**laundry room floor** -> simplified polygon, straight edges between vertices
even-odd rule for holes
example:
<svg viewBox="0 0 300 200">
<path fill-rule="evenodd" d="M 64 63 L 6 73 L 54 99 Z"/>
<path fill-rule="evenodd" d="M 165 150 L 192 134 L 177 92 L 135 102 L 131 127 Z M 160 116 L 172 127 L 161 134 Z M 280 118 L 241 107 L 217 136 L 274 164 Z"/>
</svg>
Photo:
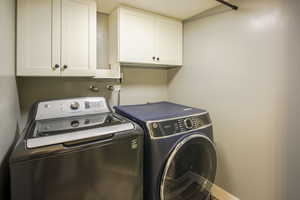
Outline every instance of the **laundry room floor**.
<svg viewBox="0 0 300 200">
<path fill-rule="evenodd" d="M 218 199 L 217 198 L 213 196 L 212 195 L 211 200 L 220 200 Z"/>
</svg>

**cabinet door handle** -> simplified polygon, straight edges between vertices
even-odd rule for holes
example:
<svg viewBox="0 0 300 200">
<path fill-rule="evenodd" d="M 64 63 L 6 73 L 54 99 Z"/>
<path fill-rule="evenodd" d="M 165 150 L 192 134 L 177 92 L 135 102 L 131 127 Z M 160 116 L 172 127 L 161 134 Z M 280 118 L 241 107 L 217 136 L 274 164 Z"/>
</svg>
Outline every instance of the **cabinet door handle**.
<svg viewBox="0 0 300 200">
<path fill-rule="evenodd" d="M 159 59 L 161 58 L 157 57 L 157 61 L 161 60 Z"/>
<path fill-rule="evenodd" d="M 62 71 L 66 70 L 68 67 L 67 65 L 63 65 Z"/>
<path fill-rule="evenodd" d="M 52 68 L 54 72 L 57 68 L 58 70 L 60 66 L 59 64 L 55 64 Z"/>
<path fill-rule="evenodd" d="M 154 61 L 156 57 L 154 56 L 152 58 Z"/>
</svg>

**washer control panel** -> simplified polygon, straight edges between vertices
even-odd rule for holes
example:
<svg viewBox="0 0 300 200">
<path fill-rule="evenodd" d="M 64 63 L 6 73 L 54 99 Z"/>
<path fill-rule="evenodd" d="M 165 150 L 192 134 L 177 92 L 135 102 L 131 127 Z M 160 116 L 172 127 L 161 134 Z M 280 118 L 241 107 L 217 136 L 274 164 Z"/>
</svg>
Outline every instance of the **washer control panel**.
<svg viewBox="0 0 300 200">
<path fill-rule="evenodd" d="M 67 99 L 61 100 L 46 101 L 38 103 L 37 108 L 37 110 L 35 120 L 50 119 L 57 118 L 74 116 L 78 116 L 88 114 L 96 114 L 110 112 L 110 110 L 106 102 L 105 98 L 101 97 L 88 97 L 86 98 Z"/>
<path fill-rule="evenodd" d="M 204 113 L 204 114 L 195 115 L 193 116 L 174 119 L 169 119 L 157 121 L 155 121 L 148 123 L 148 127 L 149 131 L 153 138 L 154 137 L 163 137 L 175 134 L 177 134 L 189 131 L 200 129 L 206 126 L 211 124 L 211 120 L 208 113 Z"/>
</svg>

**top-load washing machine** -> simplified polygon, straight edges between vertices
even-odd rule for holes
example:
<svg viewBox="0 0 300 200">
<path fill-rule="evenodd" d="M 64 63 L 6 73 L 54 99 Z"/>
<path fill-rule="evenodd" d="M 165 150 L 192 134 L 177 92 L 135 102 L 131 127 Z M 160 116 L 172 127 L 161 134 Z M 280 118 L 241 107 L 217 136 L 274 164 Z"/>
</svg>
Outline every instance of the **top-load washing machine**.
<svg viewBox="0 0 300 200">
<path fill-rule="evenodd" d="M 213 142 L 213 133 L 211 120 L 208 112 L 204 110 L 199 109 L 167 102 L 159 102 L 140 105 L 132 105 L 115 107 L 116 112 L 134 121 L 142 126 L 145 131 L 144 176 L 144 199 L 149 200 L 200 200 L 209 199 L 210 189 L 215 178 L 216 173 L 217 161 L 215 146 Z"/>
<path fill-rule="evenodd" d="M 26 127 L 22 136 L 17 143 L 10 159 L 10 170 L 11 180 L 12 200 L 120 200 L 142 200 L 143 190 L 143 171 L 142 167 L 143 157 L 143 131 L 141 127 L 135 123 L 119 115 L 112 112 L 105 99 L 100 97 L 86 98 L 66 99 L 40 102 L 36 103 L 33 107 Z"/>
</svg>

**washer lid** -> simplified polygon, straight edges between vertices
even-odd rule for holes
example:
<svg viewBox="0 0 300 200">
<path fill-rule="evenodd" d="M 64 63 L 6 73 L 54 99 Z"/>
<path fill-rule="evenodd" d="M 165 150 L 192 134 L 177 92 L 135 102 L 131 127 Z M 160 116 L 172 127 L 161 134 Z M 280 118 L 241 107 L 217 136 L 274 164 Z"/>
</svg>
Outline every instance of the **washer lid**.
<svg viewBox="0 0 300 200">
<path fill-rule="evenodd" d="M 208 137 L 200 135 L 190 135 L 178 144 L 171 154 L 169 158 L 165 167 L 161 181 L 160 192 L 161 200 L 202 200 L 206 199 L 209 193 L 215 178 L 216 172 L 217 160 L 216 153 L 214 145 Z"/>
<path fill-rule="evenodd" d="M 40 120 L 35 122 L 35 126 L 33 131 L 28 134 L 26 143 L 28 148 L 34 148 L 70 142 L 83 140 L 91 138 L 96 138 L 114 134 L 115 133 L 129 130 L 134 129 L 134 125 L 125 120 L 123 120 L 111 113 L 103 114 L 81 116 L 64 118 L 45 120 Z"/>
<path fill-rule="evenodd" d="M 85 140 L 91 138 L 102 138 L 107 136 L 112 137 L 113 135 L 114 134 L 119 132 L 126 131 L 134 129 L 134 125 L 131 123 L 126 123 L 124 124 L 116 125 L 108 127 L 94 128 L 94 129 L 78 131 L 75 132 L 49 136 L 45 137 L 33 138 L 27 140 L 26 144 L 27 148 L 35 148 L 47 146 L 51 145 L 68 143 L 78 141 Z"/>
<path fill-rule="evenodd" d="M 80 130 L 95 128 L 99 127 L 103 127 L 116 125 L 124 123 L 124 121 L 118 118 L 113 114 L 112 113 L 108 113 L 106 114 L 84 115 L 82 116 L 53 119 L 43 120 L 39 120 L 35 122 L 35 128 L 33 132 L 29 137 L 34 138 L 47 136 L 56 135 L 63 133 L 72 132 Z"/>
</svg>

